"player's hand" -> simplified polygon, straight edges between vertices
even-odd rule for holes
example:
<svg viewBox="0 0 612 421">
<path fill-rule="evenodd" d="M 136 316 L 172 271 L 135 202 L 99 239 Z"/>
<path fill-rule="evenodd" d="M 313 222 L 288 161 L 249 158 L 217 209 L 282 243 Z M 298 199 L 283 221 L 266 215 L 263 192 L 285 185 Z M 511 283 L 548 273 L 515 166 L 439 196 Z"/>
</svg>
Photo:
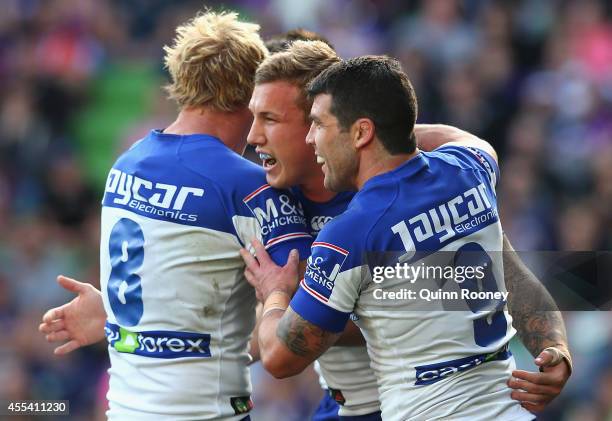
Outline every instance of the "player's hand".
<svg viewBox="0 0 612 421">
<path fill-rule="evenodd" d="M 275 264 L 260 241 L 255 239 L 251 242 L 256 254 L 257 259 L 248 251 L 244 248 L 240 250 L 241 255 L 246 264 L 245 272 L 245 276 L 248 282 L 256 289 L 257 297 L 261 302 L 265 302 L 270 293 L 274 291 L 282 291 L 292 296 L 297 288 L 298 280 L 298 274 L 299 254 L 296 250 L 292 250 L 285 266 L 281 267 Z"/>
<path fill-rule="evenodd" d="M 90 284 L 80 282 L 60 275 L 56 281 L 67 290 L 79 294 L 72 301 L 59 307 L 50 309 L 43 315 L 42 322 L 39 327 L 39 331 L 46 334 L 46 341 L 51 342 L 65 342 L 54 349 L 54 354 L 61 355 L 69 353 L 81 347 L 95 343 L 105 338 L 104 327 L 106 316 L 100 292 Z"/>
<path fill-rule="evenodd" d="M 541 371 L 536 373 L 519 370 L 515 370 L 511 373 L 513 377 L 508 381 L 508 386 L 513 389 L 511 395 L 512 399 L 519 401 L 523 407 L 533 413 L 541 412 L 552 400 L 560 394 L 571 373 L 569 366 L 562 358 L 555 361 L 555 357 L 552 353 L 545 350 L 535 359 L 535 364 L 539 366 Z"/>
</svg>

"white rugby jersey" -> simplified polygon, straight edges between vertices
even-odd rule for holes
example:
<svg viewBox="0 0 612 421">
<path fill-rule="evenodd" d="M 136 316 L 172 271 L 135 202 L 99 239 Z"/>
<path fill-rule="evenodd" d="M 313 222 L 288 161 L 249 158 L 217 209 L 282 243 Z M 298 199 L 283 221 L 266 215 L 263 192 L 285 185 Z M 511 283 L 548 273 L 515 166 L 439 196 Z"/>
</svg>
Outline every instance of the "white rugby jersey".
<svg viewBox="0 0 612 421">
<path fill-rule="evenodd" d="M 108 177 L 103 201 L 100 257 L 101 269 L 101 289 L 107 314 L 106 333 L 111 361 L 108 418 L 113 419 L 205 419 L 236 420 L 244 418 L 252 406 L 250 399 L 251 387 L 247 367 L 247 344 L 255 322 L 255 292 L 243 277 L 244 264 L 238 250 L 256 237 L 262 240 L 276 264 L 284 264 L 291 249 L 296 248 L 305 257 L 311 242 L 301 209 L 289 192 L 275 190 L 266 184 L 264 171 L 231 151 L 218 139 L 205 135 L 180 136 L 153 131 L 117 160 Z"/>
<path fill-rule="evenodd" d="M 339 416 L 355 416 L 369 414 L 380 411 L 380 407 L 376 377 L 371 367 L 369 355 L 365 346 L 332 346 L 315 362 L 314 367 L 319 376 L 319 382 L 322 388 L 328 389 L 331 396 L 339 405 Z M 352 192 L 341 192 L 326 202 L 314 202 L 305 197 L 299 189 L 295 187 L 292 191 L 301 204 L 312 236 L 316 237 L 325 224 L 346 210 L 354 195 Z"/>
<path fill-rule="evenodd" d="M 291 303 L 293 310 L 312 323 L 328 331 L 341 332 L 352 312 L 366 339 L 373 368 L 378 378 L 382 415 L 384 420 L 533 420 L 533 416 L 510 397 L 510 390 L 506 383 L 515 364 L 507 345 L 515 332 L 502 300 L 458 300 L 454 302 L 429 302 L 422 298 L 412 299 L 401 296 L 402 291 L 440 290 L 478 292 L 484 289 L 505 293 L 502 262 L 498 252 L 502 250 L 502 233 L 497 212 L 494 188 L 498 175 L 497 165 L 490 156 L 480 150 L 449 145 L 429 153 L 421 153 L 394 170 L 371 178 L 356 195 L 345 213 L 327 223 L 313 244 L 305 277 Z M 454 270 L 460 267 L 484 268 L 479 279 L 461 284 L 457 276 L 442 285 L 439 278 L 392 276 L 385 280 L 374 282 L 373 274 L 381 267 L 392 267 L 399 263 L 416 267 L 432 259 L 444 262 Z M 380 300 L 381 291 L 395 292 L 394 299 Z"/>
</svg>

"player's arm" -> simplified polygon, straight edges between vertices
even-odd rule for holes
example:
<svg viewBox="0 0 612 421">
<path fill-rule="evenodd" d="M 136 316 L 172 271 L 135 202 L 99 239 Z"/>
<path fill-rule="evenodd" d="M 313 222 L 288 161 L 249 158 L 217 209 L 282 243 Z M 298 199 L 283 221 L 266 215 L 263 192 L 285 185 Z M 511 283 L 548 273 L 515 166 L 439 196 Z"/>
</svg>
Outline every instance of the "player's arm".
<svg viewBox="0 0 612 421">
<path fill-rule="evenodd" d="M 553 299 L 545 288 L 523 263 L 504 234 L 503 261 L 506 287 L 509 293 L 508 300 L 509 311 L 513 318 L 513 325 L 516 329 L 519 337 L 531 354 L 536 357 L 535 362 L 540 368 L 540 373 L 533 373 L 522 370 L 514 370 L 508 384 L 514 390 L 511 395 L 513 399 L 520 401 L 525 408 L 533 412 L 539 412 L 560 393 L 571 374 L 572 367 L 565 327 L 562 317 Z"/>
<path fill-rule="evenodd" d="M 257 260 L 246 250 L 241 250 L 241 254 L 247 265 L 245 272 L 248 281 L 255 287 L 258 295 L 264 304 L 258 330 L 259 342 L 259 350 L 262 363 L 268 372 L 278 378 L 285 378 L 301 372 L 332 345 L 341 334 L 326 331 L 307 321 L 291 309 L 289 304 L 298 284 L 298 254 L 292 250 L 286 265 L 282 267 L 276 265 L 270 258 L 260 242 L 254 240 L 253 245 L 257 256 Z"/>
<path fill-rule="evenodd" d="M 60 275 L 57 279 L 60 285 L 67 290 L 79 294 L 72 301 L 59 307 L 48 310 L 43 316 L 39 331 L 46 334 L 46 340 L 50 342 L 65 342 L 53 350 L 56 355 L 66 354 L 86 345 L 93 344 L 104 339 L 105 335 L 104 328 L 106 316 L 100 292 L 90 284 L 77 281 Z"/>
<path fill-rule="evenodd" d="M 262 326 L 267 325 L 267 335 L 260 334 L 260 345 L 262 349 L 262 361 L 266 369 L 277 378 L 289 377 L 300 373 L 333 345 L 341 334 L 327 331 L 309 322 L 293 311 L 290 306 L 284 311 L 277 309 L 262 321 Z"/>
<path fill-rule="evenodd" d="M 444 145 L 452 145 L 472 147 L 482 150 L 490 155 L 497 163 L 498 159 L 497 154 L 493 147 L 487 142 L 470 133 L 455 127 L 441 124 L 417 124 L 414 129 L 414 133 L 416 137 L 418 147 L 425 151 L 432 151 Z"/>
<path fill-rule="evenodd" d="M 509 293 L 508 300 L 508 306 L 513 319 L 513 323 L 524 345 L 534 357 L 538 355 L 548 347 L 557 347 L 568 355 L 568 366 L 570 362 L 569 359 L 568 344 L 565 327 L 561 314 L 552 297 L 531 271 L 526 267 L 509 242 L 508 238 L 504 234 L 504 272 L 506 287 Z"/>
</svg>

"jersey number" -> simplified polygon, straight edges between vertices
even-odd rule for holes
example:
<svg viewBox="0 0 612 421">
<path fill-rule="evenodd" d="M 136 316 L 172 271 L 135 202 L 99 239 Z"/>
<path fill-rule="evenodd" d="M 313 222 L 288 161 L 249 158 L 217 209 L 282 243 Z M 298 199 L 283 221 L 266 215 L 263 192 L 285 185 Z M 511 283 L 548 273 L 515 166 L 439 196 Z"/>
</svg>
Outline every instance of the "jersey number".
<svg viewBox="0 0 612 421">
<path fill-rule="evenodd" d="M 455 267 L 459 266 L 470 267 L 480 267 L 484 268 L 484 277 L 479 281 L 474 278 L 466 279 L 460 286 L 472 292 L 484 291 L 493 292 L 498 291 L 497 283 L 493 274 L 493 265 L 490 257 L 479 243 L 471 242 L 465 244 L 458 249 L 454 257 L 454 263 Z M 505 302 L 499 302 L 497 306 L 490 300 L 468 300 L 467 305 L 473 313 L 489 310 L 495 307 L 497 311 L 489 313 L 487 317 L 481 317 L 474 320 L 474 334 L 475 342 L 478 346 L 485 347 L 490 345 L 500 340 L 505 336 L 507 328 L 507 321 L 503 309 Z M 482 283 L 482 289 L 479 289 L 478 282 Z"/>
<path fill-rule="evenodd" d="M 485 275 L 480 281 L 482 285 L 482 290 L 493 292 L 498 290 L 497 284 L 492 271 L 493 266 L 490 257 L 479 243 L 471 242 L 465 244 L 458 249 L 454 257 L 454 266 L 475 267 L 480 266 L 485 268 Z M 503 311 L 502 304 L 500 310 L 490 313 L 488 317 L 482 317 L 474 320 L 474 334 L 475 342 L 478 346 L 485 347 L 501 339 L 505 336 L 507 328 L 507 321 Z M 391 228 L 394 234 L 398 234 L 406 251 L 407 252 L 398 259 L 401 264 L 413 257 L 415 253 L 415 248 L 405 223 L 402 221 Z M 468 300 L 467 303 L 473 314 L 486 309 L 490 309 L 492 304 L 490 300 Z M 479 291 L 477 279 L 471 278 L 462 283 L 461 287 L 475 292 Z"/>
<path fill-rule="evenodd" d="M 118 322 L 125 326 L 133 326 L 138 324 L 142 317 L 143 311 L 142 289 L 140 276 L 135 273 L 141 268 L 144 258 L 144 237 L 141 227 L 135 222 L 126 218 L 121 218 L 114 226 L 111 232 L 109 242 L 109 250 L 111 271 L 107 287 L 107 294 L 111 308 Z"/>
</svg>

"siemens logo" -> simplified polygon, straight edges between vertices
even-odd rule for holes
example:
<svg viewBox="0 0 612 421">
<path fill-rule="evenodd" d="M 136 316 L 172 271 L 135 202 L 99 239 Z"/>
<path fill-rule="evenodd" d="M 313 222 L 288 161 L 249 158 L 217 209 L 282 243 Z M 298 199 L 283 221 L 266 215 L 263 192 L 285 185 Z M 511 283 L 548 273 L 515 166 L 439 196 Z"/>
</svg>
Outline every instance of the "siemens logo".
<svg viewBox="0 0 612 421">
<path fill-rule="evenodd" d="M 113 199 L 114 204 L 125 205 L 134 199 L 138 201 L 147 203 L 161 209 L 171 209 L 177 211 L 182 210 L 189 196 L 200 197 L 204 196 L 204 190 L 200 188 L 171 185 L 172 184 L 157 183 L 129 174 L 113 168 L 110 172 L 107 181 L 105 189 L 105 194 L 114 194 L 119 196 Z"/>
<path fill-rule="evenodd" d="M 350 252 L 336 245 L 325 242 L 316 241 L 312 243 L 311 251 L 311 255 L 308 259 L 304 278 L 301 283 L 305 290 L 319 300 L 323 302 L 327 302 L 332 292 L 334 286 L 334 282 L 346 260 Z"/>
<path fill-rule="evenodd" d="M 508 349 L 507 344 L 498 351 L 488 354 L 481 354 L 459 359 L 453 360 L 427 365 L 415 367 L 416 373 L 416 380 L 415 385 L 427 385 L 438 382 L 451 375 L 474 368 L 484 363 L 492 361 L 508 359 L 512 355 Z"/>
<path fill-rule="evenodd" d="M 210 334 L 205 334 L 186 332 L 160 331 L 133 332 L 107 321 L 105 327 L 105 334 L 110 346 L 118 352 L 127 353 L 148 357 L 169 359 L 173 358 L 190 357 L 210 357 Z"/>
<path fill-rule="evenodd" d="M 325 270 L 321 269 L 319 265 L 324 261 L 323 257 L 317 257 L 313 260 L 311 255 L 307 260 L 307 267 L 305 272 L 305 276 L 311 280 L 331 291 L 333 289 L 334 283 L 333 281 L 336 277 L 340 269 L 340 265 L 336 264 L 329 275 Z"/>
</svg>

